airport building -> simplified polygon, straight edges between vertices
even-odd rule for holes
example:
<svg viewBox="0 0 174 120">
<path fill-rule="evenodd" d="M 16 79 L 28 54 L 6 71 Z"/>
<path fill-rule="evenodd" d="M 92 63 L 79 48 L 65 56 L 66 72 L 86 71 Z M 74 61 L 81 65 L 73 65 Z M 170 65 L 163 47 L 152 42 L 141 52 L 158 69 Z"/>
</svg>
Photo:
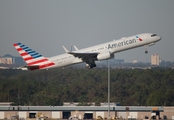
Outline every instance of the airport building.
<svg viewBox="0 0 174 120">
<path fill-rule="evenodd" d="M 5 55 L 7 56 L 0 57 L 0 64 L 13 64 L 13 57 L 12 57 L 8 55 L 9 56 Z"/>
<path fill-rule="evenodd" d="M 20 57 L 14 56 L 7 54 L 3 56 L 0 56 L 0 64 L 9 65 L 13 64 L 20 65 L 24 65 L 25 63 L 22 58 L 23 57 Z"/>
<path fill-rule="evenodd" d="M 92 119 L 99 119 L 104 118 L 102 119 L 108 118 L 108 108 L 107 104 L 102 106 L 76 106 L 76 103 L 68 103 L 67 102 L 65 106 L 11 106 L 6 104 L 8 103 L 2 103 L 0 107 L 0 119 L 18 119 L 22 120 L 29 119 L 41 119 L 41 120 L 45 118 L 50 119 L 69 119 L 73 120 Z M 156 119 L 154 118 L 158 119 L 160 118 L 164 120 L 165 119 L 174 119 L 174 107 L 151 106 L 113 106 L 111 103 L 110 108 L 110 118 L 114 119 L 118 118 L 128 120 L 128 119 L 133 120 L 150 120 L 151 118 Z"/>
</svg>

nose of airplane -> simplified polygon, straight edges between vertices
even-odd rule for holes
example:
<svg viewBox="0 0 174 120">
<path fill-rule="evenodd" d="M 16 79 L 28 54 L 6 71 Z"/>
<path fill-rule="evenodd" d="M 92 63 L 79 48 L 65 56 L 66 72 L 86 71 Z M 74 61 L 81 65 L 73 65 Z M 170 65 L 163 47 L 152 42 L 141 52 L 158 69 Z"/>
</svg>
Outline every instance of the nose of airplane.
<svg viewBox="0 0 174 120">
<path fill-rule="evenodd" d="M 158 36 L 158 40 L 161 40 L 163 38 L 160 36 Z"/>
</svg>

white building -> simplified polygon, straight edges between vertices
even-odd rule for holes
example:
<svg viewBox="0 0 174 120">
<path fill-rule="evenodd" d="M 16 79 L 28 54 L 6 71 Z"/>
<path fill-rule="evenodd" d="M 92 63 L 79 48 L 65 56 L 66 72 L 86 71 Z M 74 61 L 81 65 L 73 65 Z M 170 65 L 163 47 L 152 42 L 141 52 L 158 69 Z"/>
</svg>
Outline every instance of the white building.
<svg viewBox="0 0 174 120">
<path fill-rule="evenodd" d="M 160 60 L 160 58 L 158 54 L 154 54 L 152 55 L 151 56 L 151 65 L 159 66 Z"/>
</svg>

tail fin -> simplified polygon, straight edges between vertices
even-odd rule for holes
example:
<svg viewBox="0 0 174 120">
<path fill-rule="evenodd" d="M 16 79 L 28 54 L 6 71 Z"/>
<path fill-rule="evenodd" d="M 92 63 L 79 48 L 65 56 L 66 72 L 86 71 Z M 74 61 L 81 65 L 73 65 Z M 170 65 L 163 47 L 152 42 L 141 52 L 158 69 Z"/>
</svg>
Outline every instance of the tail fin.
<svg viewBox="0 0 174 120">
<path fill-rule="evenodd" d="M 14 44 L 13 44 L 16 49 L 27 64 L 27 66 L 35 66 L 36 68 L 36 65 L 38 69 L 44 68 L 47 67 L 54 65 L 54 63 L 48 60 L 49 59 L 43 56 L 37 52 L 33 50 L 25 45 L 21 43 L 16 43 Z"/>
</svg>

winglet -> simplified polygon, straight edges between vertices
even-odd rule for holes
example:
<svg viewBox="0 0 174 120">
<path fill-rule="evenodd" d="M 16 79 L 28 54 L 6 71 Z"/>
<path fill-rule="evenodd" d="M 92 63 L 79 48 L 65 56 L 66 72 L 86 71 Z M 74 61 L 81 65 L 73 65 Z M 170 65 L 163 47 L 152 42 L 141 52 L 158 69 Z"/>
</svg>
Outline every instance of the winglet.
<svg viewBox="0 0 174 120">
<path fill-rule="evenodd" d="M 66 53 L 67 53 L 71 52 L 63 46 L 62 46 Z"/>
<path fill-rule="evenodd" d="M 75 45 L 74 46 L 75 50 L 79 50 Z"/>
</svg>

